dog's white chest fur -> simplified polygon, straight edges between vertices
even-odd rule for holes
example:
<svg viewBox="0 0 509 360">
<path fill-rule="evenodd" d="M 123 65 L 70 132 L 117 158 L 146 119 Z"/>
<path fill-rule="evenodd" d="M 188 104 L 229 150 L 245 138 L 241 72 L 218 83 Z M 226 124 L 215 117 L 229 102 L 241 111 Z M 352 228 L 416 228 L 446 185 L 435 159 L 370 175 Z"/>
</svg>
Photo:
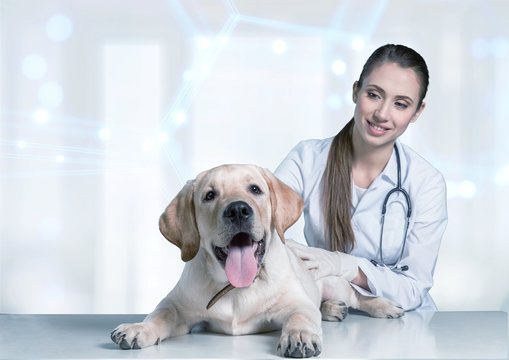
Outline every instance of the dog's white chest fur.
<svg viewBox="0 0 509 360">
<path fill-rule="evenodd" d="M 253 289 L 233 289 L 230 293 L 220 300 L 211 308 L 207 312 L 207 323 L 210 330 L 233 335 L 241 335 L 269 331 L 281 328 L 281 320 L 277 316 L 276 305 L 266 303 L 267 306 L 261 307 L 256 305 L 254 301 L 244 300 L 248 297 L 252 296 L 255 300 L 257 295 L 253 295 L 257 291 Z M 243 294 L 234 294 L 238 292 Z"/>
<path fill-rule="evenodd" d="M 288 257 L 287 250 L 282 244 L 275 242 L 271 247 L 267 257 L 267 262 L 274 265 L 266 265 L 250 287 L 242 288 L 234 288 L 221 297 L 214 305 L 207 309 L 205 304 L 212 299 L 187 299 L 187 304 L 194 303 L 196 313 L 201 313 L 203 321 L 208 324 L 208 328 L 212 331 L 235 335 L 249 334 L 270 331 L 281 328 L 282 324 L 286 317 L 285 309 L 295 307 L 295 303 L 304 302 L 309 302 L 310 298 L 316 300 L 314 306 L 319 306 L 320 296 L 316 287 L 310 276 L 306 283 L 310 285 L 306 288 L 302 287 L 302 278 L 296 278 L 292 265 L 285 267 L 278 266 L 280 262 L 293 262 Z M 209 294 L 217 292 L 225 284 L 208 283 L 195 284 L 196 289 L 210 288 Z M 192 289 L 188 288 L 186 294 L 197 293 Z M 203 264 L 207 261 L 200 260 L 200 253 L 196 260 Z M 196 266 L 190 266 L 190 270 L 199 268 Z M 304 277 L 309 274 L 305 273 Z"/>
</svg>

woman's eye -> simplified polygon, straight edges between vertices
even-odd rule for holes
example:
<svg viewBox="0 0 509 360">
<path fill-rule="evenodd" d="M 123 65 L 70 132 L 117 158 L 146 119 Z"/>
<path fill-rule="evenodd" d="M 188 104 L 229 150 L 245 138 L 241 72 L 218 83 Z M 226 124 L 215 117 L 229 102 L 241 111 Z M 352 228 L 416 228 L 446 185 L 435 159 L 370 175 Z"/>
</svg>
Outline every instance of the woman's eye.
<svg viewBox="0 0 509 360">
<path fill-rule="evenodd" d="M 376 93 L 369 91 L 368 90 L 367 95 L 368 97 L 373 99 L 377 99 L 378 97 L 378 95 Z"/>
<path fill-rule="evenodd" d="M 254 194 L 258 195 L 262 194 L 262 192 L 260 188 L 256 185 L 251 185 L 250 187 L 250 191 Z"/>
<path fill-rule="evenodd" d="M 208 191 L 205 196 L 204 199 L 205 201 L 209 201 L 213 200 L 216 196 L 216 192 L 214 191 Z"/>
<path fill-rule="evenodd" d="M 405 109 L 409 106 L 405 103 L 401 102 L 397 102 L 395 103 L 396 107 L 397 107 L 401 109 Z"/>
</svg>

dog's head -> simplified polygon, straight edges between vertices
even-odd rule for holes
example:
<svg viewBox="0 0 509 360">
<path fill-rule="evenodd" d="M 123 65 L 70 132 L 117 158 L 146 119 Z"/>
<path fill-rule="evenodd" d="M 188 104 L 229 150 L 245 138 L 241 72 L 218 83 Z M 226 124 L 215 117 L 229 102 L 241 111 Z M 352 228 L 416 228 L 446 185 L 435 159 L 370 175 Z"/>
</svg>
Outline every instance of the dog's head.
<svg viewBox="0 0 509 360">
<path fill-rule="evenodd" d="M 268 170 L 252 165 L 223 165 L 201 173 L 196 179 L 188 182 L 171 202 L 161 216 L 159 223 L 161 232 L 169 241 L 181 248 L 181 257 L 185 262 L 194 258 L 201 247 L 210 254 L 220 266 L 224 267 L 228 279 L 234 287 L 247 287 L 252 283 L 264 258 L 265 251 L 274 232 L 284 241 L 284 233 L 300 216 L 303 206 L 302 198 L 285 184 L 272 175 Z"/>
</svg>

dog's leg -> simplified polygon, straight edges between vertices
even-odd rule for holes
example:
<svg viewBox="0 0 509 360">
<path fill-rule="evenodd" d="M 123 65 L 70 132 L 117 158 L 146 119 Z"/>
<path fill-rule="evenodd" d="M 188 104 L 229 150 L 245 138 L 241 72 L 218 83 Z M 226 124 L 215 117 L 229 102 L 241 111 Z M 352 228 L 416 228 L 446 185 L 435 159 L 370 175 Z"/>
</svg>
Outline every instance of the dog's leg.
<svg viewBox="0 0 509 360">
<path fill-rule="evenodd" d="M 190 330 L 191 326 L 177 309 L 171 302 L 164 299 L 159 306 L 140 323 L 121 324 L 111 332 L 111 337 L 112 341 L 119 345 L 123 349 L 139 349 L 150 346 L 159 344 L 159 342 L 167 338 L 187 334 Z"/>
<path fill-rule="evenodd" d="M 366 312 L 372 316 L 378 318 L 398 318 L 404 315 L 404 310 L 400 306 L 393 302 L 383 297 L 371 297 L 365 296 L 352 289 L 357 297 L 357 305 L 355 308 Z"/>
<path fill-rule="evenodd" d="M 340 277 L 334 276 L 330 276 L 321 279 L 316 282 L 321 292 L 321 299 L 322 301 L 320 309 L 322 316 L 322 320 L 329 321 L 341 321 L 345 319 L 348 313 L 348 308 L 357 303 L 357 300 L 353 293 L 353 290 L 348 281 Z"/>
<path fill-rule="evenodd" d="M 279 356 L 298 358 L 317 356 L 321 353 L 322 347 L 322 337 L 320 315 L 318 309 L 313 307 L 307 313 L 301 312 L 293 312 L 283 325 L 281 336 L 277 349 Z"/>
<path fill-rule="evenodd" d="M 362 295 L 351 286 L 348 281 L 343 278 L 335 276 L 330 276 L 319 280 L 318 284 L 322 294 L 322 318 L 325 320 L 334 321 L 335 315 L 340 320 L 337 314 L 341 309 L 341 303 L 349 307 L 363 311 L 374 317 L 381 318 L 399 318 L 404 314 L 404 310 L 399 306 L 393 302 L 383 297 L 370 297 Z"/>
</svg>

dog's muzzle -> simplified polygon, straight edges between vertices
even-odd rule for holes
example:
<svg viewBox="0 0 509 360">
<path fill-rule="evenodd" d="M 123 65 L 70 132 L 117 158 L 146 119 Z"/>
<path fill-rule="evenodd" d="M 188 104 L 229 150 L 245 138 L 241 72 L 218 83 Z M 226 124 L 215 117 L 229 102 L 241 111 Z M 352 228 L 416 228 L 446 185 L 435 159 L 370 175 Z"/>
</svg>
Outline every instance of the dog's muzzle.
<svg viewBox="0 0 509 360">
<path fill-rule="evenodd" d="M 253 282 L 263 261 L 265 250 L 265 239 L 255 240 L 250 234 L 243 232 L 239 232 L 232 238 L 227 246 L 223 247 L 214 246 L 214 253 L 217 259 L 224 267 L 229 282 L 235 287 L 249 287 Z"/>
</svg>

